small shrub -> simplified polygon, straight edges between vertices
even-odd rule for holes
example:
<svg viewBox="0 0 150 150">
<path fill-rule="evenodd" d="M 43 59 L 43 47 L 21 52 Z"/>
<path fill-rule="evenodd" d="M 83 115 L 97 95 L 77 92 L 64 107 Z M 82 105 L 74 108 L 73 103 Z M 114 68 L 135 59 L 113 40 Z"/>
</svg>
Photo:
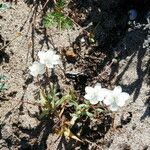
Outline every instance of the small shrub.
<svg viewBox="0 0 150 150">
<path fill-rule="evenodd" d="M 67 139 L 72 138 L 76 140 L 81 141 L 80 139 L 71 132 L 71 128 L 75 125 L 77 120 L 80 121 L 82 117 L 89 118 L 90 118 L 91 121 L 95 119 L 98 120 L 98 116 L 103 112 L 110 110 L 113 111 L 117 111 L 119 107 L 120 107 L 124 106 L 126 101 L 129 97 L 129 93 L 122 92 L 122 88 L 119 86 L 115 87 L 114 90 L 111 90 L 104 88 L 101 87 L 101 84 L 97 83 L 94 87 L 89 86 L 85 87 L 85 94 L 81 101 L 72 89 L 67 93 L 60 93 L 56 92 L 58 91 L 54 83 L 49 81 L 50 77 L 49 74 L 49 70 L 54 69 L 56 66 L 61 64 L 61 61 L 59 55 L 58 55 L 51 49 L 46 52 L 42 51 L 38 52 L 38 56 L 40 60 L 33 63 L 29 68 L 30 70 L 30 74 L 37 78 L 40 85 L 40 81 L 38 77 L 43 75 L 44 73 L 47 79 L 46 86 L 44 87 L 40 86 L 40 91 L 39 89 L 40 96 L 39 103 L 41 104 L 42 110 L 40 117 L 52 115 L 56 120 L 56 117 L 58 121 L 56 130 L 54 131 L 60 135 L 64 135 Z"/>
<path fill-rule="evenodd" d="M 54 11 L 46 14 L 46 15 L 43 19 L 43 23 L 46 28 L 49 27 L 55 27 L 61 30 L 62 28 L 62 30 L 66 29 L 70 29 L 73 25 L 73 22 L 72 21 L 63 11 L 66 5 L 66 2 L 63 0 L 58 0 L 60 1 L 56 1 L 58 2 L 56 3 Z"/>
</svg>

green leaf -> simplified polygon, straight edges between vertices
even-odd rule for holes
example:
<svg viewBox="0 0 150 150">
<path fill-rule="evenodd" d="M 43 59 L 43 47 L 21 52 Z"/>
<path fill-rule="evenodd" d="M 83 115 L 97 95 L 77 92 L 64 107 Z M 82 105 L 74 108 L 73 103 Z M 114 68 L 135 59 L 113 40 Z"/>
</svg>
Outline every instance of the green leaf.
<svg viewBox="0 0 150 150">
<path fill-rule="evenodd" d="M 48 28 L 49 27 L 56 27 L 60 29 L 67 29 L 71 28 L 73 24 L 71 20 L 61 12 L 50 12 L 52 13 L 48 13 L 43 19 L 43 22 L 44 26 Z"/>
<path fill-rule="evenodd" d="M 5 83 L 0 83 L 0 91 L 5 90 L 7 89 L 7 85 L 6 87 Z"/>
<path fill-rule="evenodd" d="M 92 117 L 95 116 L 91 113 L 87 111 L 86 110 L 86 114 L 88 117 Z"/>
<path fill-rule="evenodd" d="M 56 4 L 56 9 L 63 9 L 64 8 L 66 4 L 65 0 L 58 0 Z"/>
<path fill-rule="evenodd" d="M 105 110 L 98 108 L 97 107 L 96 111 L 101 112 L 103 112 Z"/>
<path fill-rule="evenodd" d="M 41 114 L 39 115 L 39 119 L 41 119 L 49 114 L 51 112 L 48 110 L 43 110 Z"/>
<path fill-rule="evenodd" d="M 51 102 L 53 99 L 53 97 L 49 94 L 47 97 L 47 101 L 51 103 Z"/>
<path fill-rule="evenodd" d="M 73 107 L 77 108 L 78 104 L 76 101 L 72 100 L 68 102 L 70 107 L 75 106 Z"/>
<path fill-rule="evenodd" d="M 43 90 L 40 90 L 40 98 L 39 102 L 40 102 L 42 106 L 46 105 L 47 101 L 48 101 L 45 94 Z"/>
<path fill-rule="evenodd" d="M 0 11 L 2 11 L 10 8 L 10 5 L 4 3 L 0 3 Z"/>
<path fill-rule="evenodd" d="M 6 78 L 6 76 L 2 75 L 0 75 L 0 80 L 5 80 Z"/>
<path fill-rule="evenodd" d="M 71 96 L 69 94 L 62 97 L 62 98 L 56 101 L 56 105 L 57 107 L 61 105 L 65 102 L 70 100 L 71 98 Z"/>
<path fill-rule="evenodd" d="M 70 121 L 70 124 L 73 125 L 74 125 L 76 121 L 79 117 L 77 114 L 73 114 L 71 115 L 72 117 Z"/>
<path fill-rule="evenodd" d="M 5 83 L 6 76 L 2 75 L 0 75 L 0 92 L 4 90 L 8 89 L 8 88 Z"/>
<path fill-rule="evenodd" d="M 90 107 L 86 104 L 81 104 L 77 106 L 77 110 L 78 108 L 79 110 L 83 108 L 87 108 Z"/>
</svg>

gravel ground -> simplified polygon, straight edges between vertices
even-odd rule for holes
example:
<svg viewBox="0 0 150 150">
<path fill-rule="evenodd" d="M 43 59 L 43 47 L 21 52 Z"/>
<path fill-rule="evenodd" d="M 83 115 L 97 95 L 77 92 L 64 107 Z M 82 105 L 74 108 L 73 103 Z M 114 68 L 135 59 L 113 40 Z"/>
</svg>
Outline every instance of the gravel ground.
<svg viewBox="0 0 150 150">
<path fill-rule="evenodd" d="M 119 10 L 113 11 L 119 6 L 119 1 L 100 1 L 100 5 L 95 6 L 102 8 L 99 18 L 102 23 L 96 34 L 97 42 L 102 50 L 112 52 L 114 56 L 118 59 L 118 66 L 114 66 L 115 70 L 114 77 L 109 79 L 109 87 L 113 87 L 115 85 L 121 85 L 124 91 L 128 92 L 132 96 L 125 106 L 117 112 L 116 111 L 114 125 L 116 129 L 109 129 L 102 139 L 96 139 L 95 143 L 91 142 L 87 148 L 78 145 L 74 148 L 71 147 L 72 145 L 57 137 L 51 130 L 51 120 L 45 123 L 39 121 L 37 117 L 39 110 L 37 106 L 26 103 L 20 103 L 21 100 L 27 101 L 32 103 L 35 102 L 35 94 L 38 89 L 29 73 L 28 67 L 31 65 L 32 61 L 38 59 L 36 58 L 38 50 L 46 50 L 54 46 L 61 55 L 62 48 L 70 47 L 81 34 L 83 32 L 83 28 L 75 25 L 73 29 L 60 32 L 56 29 L 48 29 L 46 33 L 45 33 L 40 21 L 41 14 L 39 14 L 41 6 L 38 8 L 36 22 L 36 27 L 32 26 L 33 20 L 35 13 L 35 5 L 28 5 L 23 1 L 19 0 L 17 5 L 12 4 L 10 9 L 4 11 L 0 11 L 0 49 L 6 43 L 11 42 L 5 49 L 0 50 L 0 74 L 7 76 L 6 84 L 9 86 L 8 90 L 1 94 L 0 103 L 0 149 L 5 150 L 9 149 L 13 150 L 22 149 L 38 149 L 42 150 L 47 149 L 85 149 L 122 150 L 150 150 L 150 76 L 150 19 L 150 13 L 148 14 L 149 9 L 146 5 L 145 9 L 140 9 L 139 3 L 132 3 L 131 8 L 126 8 L 121 12 L 122 16 L 119 21 L 116 19 L 118 16 Z M 136 21 L 129 21 L 128 14 L 128 9 L 131 9 L 132 7 L 136 9 L 138 15 Z M 60 87 L 65 90 L 73 85 L 71 81 L 69 85 L 65 83 L 64 78 L 60 75 L 59 80 Z M 93 19 L 90 15 L 85 19 L 82 20 L 77 23 L 85 27 L 87 24 L 87 20 L 95 22 L 94 21 L 98 18 L 94 15 Z M 84 67 L 75 68 L 75 65 L 67 64 L 68 70 L 83 71 Z M 85 47 L 80 50 L 85 53 L 90 48 Z M 57 74 L 62 75 L 61 70 L 57 69 Z M 110 75 L 113 71 L 113 67 L 110 71 Z M 86 29 L 89 31 L 90 27 Z"/>
</svg>

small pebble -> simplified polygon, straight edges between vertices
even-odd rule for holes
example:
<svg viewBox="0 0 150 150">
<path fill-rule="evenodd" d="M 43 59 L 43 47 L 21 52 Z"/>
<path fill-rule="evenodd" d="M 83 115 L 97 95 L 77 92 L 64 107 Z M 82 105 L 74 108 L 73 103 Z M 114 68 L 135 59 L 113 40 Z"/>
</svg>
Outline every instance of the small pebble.
<svg viewBox="0 0 150 150">
<path fill-rule="evenodd" d="M 137 16 L 137 11 L 134 9 L 132 9 L 128 11 L 129 19 L 131 20 L 135 20 Z"/>
<path fill-rule="evenodd" d="M 84 43 L 85 41 L 85 39 L 83 37 L 80 39 L 81 43 Z"/>
<path fill-rule="evenodd" d="M 112 58 L 112 61 L 115 65 L 118 61 L 118 60 L 114 58 L 113 60 Z"/>
</svg>

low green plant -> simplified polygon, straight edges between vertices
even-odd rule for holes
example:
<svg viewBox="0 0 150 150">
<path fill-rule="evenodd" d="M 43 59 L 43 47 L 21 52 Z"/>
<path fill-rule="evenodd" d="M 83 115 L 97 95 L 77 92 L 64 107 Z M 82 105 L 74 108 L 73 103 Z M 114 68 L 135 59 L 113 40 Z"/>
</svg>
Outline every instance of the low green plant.
<svg viewBox="0 0 150 150">
<path fill-rule="evenodd" d="M 44 115 L 48 115 L 49 113 L 54 114 L 59 114 L 61 112 L 62 108 L 65 109 L 62 107 L 66 107 L 66 104 L 70 102 L 75 101 L 75 97 L 72 91 L 71 91 L 67 94 L 63 96 L 62 95 L 60 99 L 60 93 L 58 93 L 56 88 L 54 84 L 52 83 L 48 86 L 49 88 L 47 89 L 40 89 L 40 99 L 39 101 L 43 108 L 43 112 L 45 112 L 41 115 L 43 116 Z"/>
<path fill-rule="evenodd" d="M 30 71 L 30 74 L 35 77 L 37 77 L 37 81 L 40 83 L 39 76 L 45 74 L 45 80 L 47 81 L 45 86 L 40 86 L 39 95 L 39 102 L 41 106 L 42 110 L 42 114 L 41 112 L 39 119 L 45 116 L 52 116 L 60 122 L 58 127 L 54 130 L 60 135 L 64 134 L 63 135 L 67 138 L 72 138 L 76 140 L 81 141 L 80 139 L 71 132 L 71 127 L 75 124 L 77 119 L 79 119 L 84 116 L 85 117 L 90 117 L 91 119 L 95 117 L 95 113 L 98 109 L 93 107 L 89 101 L 83 99 L 82 101 L 77 99 L 79 98 L 78 97 L 73 90 L 69 90 L 68 92 L 64 93 L 57 92 L 58 90 L 54 83 L 50 81 L 49 71 L 61 63 L 59 59 L 60 59 L 59 55 L 58 55 L 52 50 L 48 50 L 47 52 L 43 51 L 38 52 L 39 60 L 40 58 L 39 62 L 37 61 L 33 62 L 32 66 L 29 67 Z M 49 59 L 50 57 L 54 59 Z"/>
<path fill-rule="evenodd" d="M 0 75 L 0 92 L 1 92 L 7 89 L 6 82 L 5 84 L 6 77 L 4 75 Z"/>
<path fill-rule="evenodd" d="M 47 51 L 48 52 L 42 51 L 38 52 L 39 60 L 40 58 L 39 62 L 37 61 L 33 62 L 32 66 L 29 67 L 31 76 L 37 77 L 39 84 L 40 85 L 41 85 L 39 78 L 39 76 L 40 76 L 44 75 L 46 83 L 46 85 L 44 86 L 40 86 L 40 90 L 39 91 L 40 95 L 39 102 L 41 106 L 42 110 L 40 117 L 49 116 L 50 116 L 56 120 L 57 127 L 55 128 L 55 132 L 59 134 L 60 135 L 64 135 L 67 139 L 71 138 L 82 142 L 79 138 L 72 133 L 71 130 L 73 127 L 77 122 L 78 121 L 82 121 L 82 118 L 90 118 L 91 121 L 97 119 L 99 119 L 98 118 L 102 112 L 110 110 L 113 111 L 117 111 L 120 107 L 124 106 L 125 102 L 129 97 L 129 94 L 125 92 L 122 92 L 122 88 L 119 86 L 115 87 L 114 90 L 110 90 L 102 87 L 100 83 L 97 83 L 94 87 L 88 86 L 85 87 L 85 92 L 84 99 L 82 96 L 81 100 L 73 90 L 69 90 L 71 91 L 65 93 L 61 92 L 61 93 L 57 92 L 58 90 L 54 83 L 51 81 L 50 83 L 50 78 L 49 73 L 50 69 L 54 74 L 54 67 L 61 64 L 60 58 L 52 49 Z"/>
<path fill-rule="evenodd" d="M 47 13 L 46 15 L 43 19 L 43 23 L 46 28 L 49 27 L 55 27 L 63 30 L 64 29 L 68 29 L 72 27 L 73 25 L 72 21 L 63 11 L 66 5 L 66 2 L 63 0 L 58 0 L 56 4 L 53 12 Z"/>
<path fill-rule="evenodd" d="M 72 125 L 74 125 L 76 118 L 73 123 L 74 116 L 73 118 L 73 114 L 70 113 L 70 117 L 73 119 L 69 120 L 67 119 L 64 114 L 64 111 L 72 107 L 72 104 L 77 104 L 76 99 L 76 97 L 73 91 L 69 90 L 71 91 L 67 94 L 66 94 L 60 98 L 59 99 L 60 94 L 55 91 L 57 91 L 55 86 L 53 85 L 55 84 L 50 84 L 49 89 L 50 90 L 40 89 L 40 99 L 39 101 L 42 106 L 42 112 L 40 116 L 40 118 L 50 115 L 50 114 L 59 120 L 60 124 L 59 124 L 60 126 L 56 129 L 55 130 L 56 133 L 60 135 L 64 135 L 67 139 L 71 139 L 70 138 L 80 141 L 81 141 L 78 137 L 73 134 L 70 129 Z M 61 119 L 64 118 L 66 119 Z M 79 116 L 78 117 L 79 119 Z"/>
<path fill-rule="evenodd" d="M 60 30 L 63 29 L 68 29 L 72 27 L 72 21 L 66 16 L 61 12 L 54 12 L 56 11 L 49 13 L 44 17 L 43 23 L 45 27 L 56 27 L 60 29 Z"/>
<path fill-rule="evenodd" d="M 9 5 L 5 3 L 0 3 L 0 11 L 3 11 L 10 8 L 10 5 Z"/>
</svg>

